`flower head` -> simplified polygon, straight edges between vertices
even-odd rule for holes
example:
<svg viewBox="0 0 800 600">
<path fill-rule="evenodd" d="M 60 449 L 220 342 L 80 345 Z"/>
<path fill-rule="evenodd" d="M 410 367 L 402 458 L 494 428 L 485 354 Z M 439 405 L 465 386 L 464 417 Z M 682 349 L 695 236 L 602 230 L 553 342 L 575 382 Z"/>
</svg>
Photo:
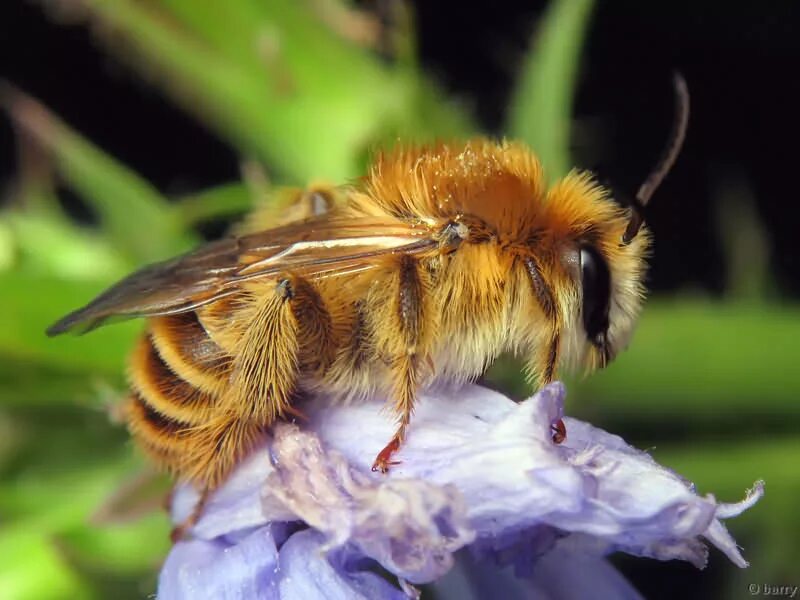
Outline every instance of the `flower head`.
<svg viewBox="0 0 800 600">
<path fill-rule="evenodd" d="M 326 405 L 323 398 L 304 408 L 311 420 L 303 426 L 277 423 L 268 439 L 212 497 L 187 541 L 176 543 L 165 564 L 159 582 L 159 598 L 402 598 L 414 593 L 411 584 L 510 586 L 505 597 L 552 596 L 551 581 L 569 566 L 592 574 L 591 590 L 607 589 L 606 597 L 639 597 L 602 557 L 615 550 L 659 559 L 684 559 L 702 568 L 707 562 L 706 539 L 740 568 L 748 565 L 720 520 L 736 516 L 754 504 L 764 492 L 760 481 L 739 504 L 719 504 L 712 496 L 697 496 L 691 484 L 619 438 L 578 420 L 564 417 L 568 434 L 562 445 L 553 442 L 551 428 L 563 415 L 564 387 L 556 382 L 519 405 L 498 393 L 473 385 L 423 396 L 397 459 L 402 462 L 385 475 L 370 472 L 371 459 L 391 436 L 393 424 L 380 400 L 346 406 Z M 198 497 L 195 491 L 185 486 L 174 495 L 173 516 L 176 523 L 186 519 Z M 557 597 L 580 597 L 579 583 L 564 574 Z M 392 574 L 397 585 L 380 572 Z"/>
</svg>

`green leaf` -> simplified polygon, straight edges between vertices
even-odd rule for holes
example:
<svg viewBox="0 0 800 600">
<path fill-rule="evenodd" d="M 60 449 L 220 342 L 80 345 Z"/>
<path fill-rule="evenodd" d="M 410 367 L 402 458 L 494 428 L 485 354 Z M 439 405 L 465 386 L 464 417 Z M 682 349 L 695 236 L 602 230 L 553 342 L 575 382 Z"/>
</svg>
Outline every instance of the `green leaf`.
<svg viewBox="0 0 800 600">
<path fill-rule="evenodd" d="M 0 597 L 17 600 L 60 600 L 66 598 L 78 600 L 92 597 L 89 587 L 74 572 L 66 562 L 55 544 L 44 535 L 30 533 L 23 530 L 16 530 L 11 535 L 0 532 L 0 555 L 3 559 L 0 569 Z"/>
<path fill-rule="evenodd" d="M 724 177 L 717 177 L 713 205 L 719 235 L 725 260 L 725 294 L 727 299 L 742 302 L 762 302 L 777 295 L 775 279 L 770 271 L 770 250 L 772 242 L 769 230 L 757 210 L 758 204 L 753 190 L 742 174 L 729 174 Z"/>
<path fill-rule="evenodd" d="M 91 338 L 65 335 L 50 339 L 44 334 L 46 328 L 67 312 L 86 303 L 105 288 L 106 282 L 69 281 L 30 273 L 13 272 L 0 273 L 0 287 L 3 291 L 0 301 L 0 357 L 17 360 L 61 370 L 72 369 L 117 376 L 124 368 L 124 359 L 141 327 L 141 323 L 134 321 L 104 327 L 90 334 Z"/>
<path fill-rule="evenodd" d="M 172 209 L 176 214 L 176 218 L 186 227 L 221 218 L 240 216 L 253 208 L 254 204 L 253 194 L 244 183 L 234 182 L 207 189 L 197 193 L 179 198 L 174 204 Z"/>
<path fill-rule="evenodd" d="M 629 348 L 618 356 L 608 367 L 581 380 L 568 379 L 569 398 L 584 415 L 635 422 L 645 420 L 653 422 L 668 418 L 710 423 L 764 419 L 776 415 L 784 418 L 800 419 L 800 380 L 796 375 L 796 342 L 800 337 L 800 307 L 793 305 L 736 304 L 695 300 L 662 301 L 648 302 Z"/>
<path fill-rule="evenodd" d="M 90 516 L 120 478 L 110 476 L 112 470 L 117 470 L 121 465 L 112 463 L 112 469 L 83 470 L 69 478 L 57 477 L 39 481 L 37 486 L 23 483 L 19 501 L 29 498 L 42 498 L 48 501 L 24 515 L 16 515 L 14 524 L 0 528 L 0 548 L 22 543 L 42 545 L 40 541 L 46 539 L 50 552 L 56 552 L 61 561 L 47 566 L 54 570 L 66 562 L 72 567 L 69 571 L 83 573 L 95 580 L 100 573 L 136 574 L 156 568 L 169 549 L 169 521 L 166 514 L 158 509 L 132 523 L 100 526 L 90 524 Z M 43 562 L 54 558 L 44 547 L 39 547 Z M 29 574 L 18 568 L 12 575 L 23 581 Z M 3 499 L 3 505 L 8 504 L 8 499 Z M 3 577 L 0 572 L 0 590 Z"/>
<path fill-rule="evenodd" d="M 36 361 L 27 358 L 23 359 L 15 357 L 3 350 L 0 354 L 0 406 L 33 406 L 46 407 L 61 404 L 94 404 L 100 398 L 115 396 L 124 390 L 123 361 L 117 366 L 116 373 L 102 370 L 100 364 L 77 366 L 55 366 L 56 359 L 49 357 Z"/>
<path fill-rule="evenodd" d="M 169 519 L 161 508 L 165 491 L 162 479 L 144 478 L 150 485 L 146 490 L 131 486 L 131 476 L 142 468 L 134 458 L 121 427 L 111 427 L 103 413 L 79 408 L 60 407 L 47 412 L 37 409 L 17 409 L 1 413 L 11 418 L 18 436 L 15 451 L 20 457 L 16 464 L 3 468 L 3 477 L 14 479 L 14 485 L 0 488 L 0 511 L 6 517 L 0 527 L 0 548 L 16 542 L 22 537 L 47 539 L 62 560 L 95 584 L 105 576 L 136 575 L 155 568 L 168 550 Z M 139 508 L 150 507 L 149 511 L 133 521 L 98 524 L 94 517 L 113 495 L 117 489 L 129 500 L 137 493 L 145 493 Z M 51 448 L 59 448 L 55 456 Z"/>
<path fill-rule="evenodd" d="M 60 535 L 59 539 L 68 545 L 74 560 L 88 569 L 95 571 L 109 571 L 119 574 L 127 573 L 132 574 L 155 568 L 168 553 L 170 545 L 169 538 L 170 524 L 166 514 L 162 509 L 133 522 L 123 525 L 96 527 L 82 526 Z"/>
<path fill-rule="evenodd" d="M 191 243 L 167 210 L 168 203 L 151 185 L 129 169 L 125 167 L 73 131 L 32 98 L 6 85 L 0 89 L 0 99 L 14 120 L 24 132 L 52 154 L 60 173 L 71 187 L 85 198 L 96 211 L 106 232 L 115 246 L 123 250 L 136 260 L 149 262 L 168 257 L 187 248 Z"/>
<path fill-rule="evenodd" d="M 697 485 L 699 494 L 712 493 L 722 502 L 736 502 L 744 496 L 743 491 L 759 479 L 767 482 L 764 505 L 785 494 L 795 499 L 800 492 L 800 470 L 790 467 L 800 462 L 800 436 L 764 439 L 743 437 L 733 442 L 698 442 L 691 445 L 664 445 L 653 450 L 652 454 L 658 462 L 675 470 Z M 760 513 L 763 506 L 753 510 Z"/>
<path fill-rule="evenodd" d="M 29 211 L 5 211 L 2 217 L 12 236 L 10 241 L 18 263 L 17 267 L 30 273 L 80 280 L 114 279 L 122 276 L 134 266 L 104 237 L 89 229 L 78 229 L 65 219 L 52 214 Z"/>
<path fill-rule="evenodd" d="M 800 420 L 800 380 L 795 375 L 795 340 L 800 339 L 800 306 L 789 304 L 746 304 L 684 298 L 670 300 L 658 299 L 647 302 L 630 345 L 620 353 L 608 367 L 585 376 L 567 372 L 561 374 L 567 386 L 569 412 L 612 431 L 622 426 L 630 431 L 643 425 L 669 431 L 665 423 L 695 430 L 751 427 L 756 423 L 780 427 Z M 524 398 L 534 391 L 523 381 L 521 360 L 505 357 L 492 367 L 486 377 L 515 398 Z"/>
<path fill-rule="evenodd" d="M 783 581 L 796 572 L 798 555 L 796 539 L 786 533 L 800 530 L 800 516 L 796 509 L 797 499 L 800 494 L 800 471 L 796 467 L 800 459 L 800 437 L 795 435 L 787 437 L 737 437 L 734 441 L 728 440 L 717 442 L 700 441 L 696 443 L 658 447 L 653 452 L 654 458 L 664 465 L 675 470 L 695 483 L 700 494 L 712 493 L 720 502 L 735 502 L 744 497 L 744 490 L 759 478 L 766 482 L 764 497 L 752 508 L 726 525 L 744 549 L 745 558 L 752 563 L 745 577 L 734 575 L 743 586 L 748 581 Z"/>
<path fill-rule="evenodd" d="M 531 51 L 527 56 L 511 100 L 507 131 L 509 135 L 527 142 L 538 155 L 550 179 L 565 175 L 570 168 L 569 151 L 569 135 L 575 84 L 581 50 L 593 4 L 592 0 L 552 0 L 550 5 L 536 32 Z"/>
<path fill-rule="evenodd" d="M 16 263 L 16 237 L 10 223 L 5 220 L 0 220 L 0 272 L 11 268 Z"/>
<path fill-rule="evenodd" d="M 114 34 L 114 48 L 124 39 L 128 59 L 133 48 L 136 66 L 150 76 L 155 73 L 161 83 L 177 100 L 237 145 L 244 155 L 258 157 L 290 182 L 304 184 L 314 177 L 339 182 L 362 172 L 364 156 L 372 145 L 391 134 L 439 136 L 449 134 L 457 110 L 443 102 L 426 101 L 429 110 L 423 123 L 418 110 L 419 76 L 409 77 L 408 71 L 392 70 L 372 53 L 336 35 L 314 11 L 312 4 L 283 0 L 268 2 L 233 2 L 222 5 L 215 0 L 165 0 L 158 4 L 123 0 L 87 0 L 84 7 Z"/>
</svg>

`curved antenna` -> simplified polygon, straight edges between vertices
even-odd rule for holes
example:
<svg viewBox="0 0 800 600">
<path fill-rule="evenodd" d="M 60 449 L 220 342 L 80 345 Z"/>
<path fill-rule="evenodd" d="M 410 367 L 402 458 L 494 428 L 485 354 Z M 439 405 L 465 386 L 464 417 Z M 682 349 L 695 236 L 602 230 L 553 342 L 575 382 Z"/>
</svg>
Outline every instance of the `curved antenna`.
<svg viewBox="0 0 800 600">
<path fill-rule="evenodd" d="M 644 221 L 644 208 L 648 203 L 652 196 L 674 164 L 685 140 L 689 116 L 689 96 L 688 87 L 685 80 L 681 74 L 676 72 L 673 77 L 676 104 L 673 125 L 668 141 L 657 164 L 640 187 L 634 200 L 631 217 L 622 238 L 623 245 L 629 244 L 637 235 Z"/>
</svg>

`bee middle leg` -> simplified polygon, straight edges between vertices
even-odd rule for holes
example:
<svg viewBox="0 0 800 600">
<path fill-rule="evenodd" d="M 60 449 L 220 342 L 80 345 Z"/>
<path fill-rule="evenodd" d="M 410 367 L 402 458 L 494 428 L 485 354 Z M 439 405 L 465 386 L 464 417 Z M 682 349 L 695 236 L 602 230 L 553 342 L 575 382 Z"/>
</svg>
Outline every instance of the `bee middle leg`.
<svg viewBox="0 0 800 600">
<path fill-rule="evenodd" d="M 393 456 L 399 449 L 405 437 L 412 413 L 416 394 L 418 369 L 416 354 L 409 354 L 396 358 L 391 368 L 393 372 L 395 409 L 398 415 L 398 428 L 390 440 L 375 458 L 372 467 L 372 471 L 386 473 L 391 466 L 399 464 L 399 461 L 394 461 Z"/>
<path fill-rule="evenodd" d="M 557 366 L 560 348 L 560 333 L 558 308 L 551 288 L 546 281 L 536 260 L 531 257 L 527 257 L 523 260 L 534 296 L 544 316 L 550 332 L 549 340 L 543 345 L 542 349 L 535 353 L 531 363 L 530 371 L 539 376 L 541 384 L 550 384 L 557 376 Z"/>
<path fill-rule="evenodd" d="M 416 394 L 424 374 L 424 370 L 430 363 L 429 351 L 435 324 L 431 322 L 433 315 L 429 307 L 428 278 L 415 258 L 405 255 L 395 258 L 388 284 L 370 296 L 371 311 L 369 315 L 378 353 L 388 359 L 392 395 L 395 411 L 398 417 L 398 427 L 392 438 L 376 457 L 372 467 L 373 471 L 387 472 L 390 466 L 397 464 L 392 458 L 403 442 L 413 411 Z"/>
</svg>

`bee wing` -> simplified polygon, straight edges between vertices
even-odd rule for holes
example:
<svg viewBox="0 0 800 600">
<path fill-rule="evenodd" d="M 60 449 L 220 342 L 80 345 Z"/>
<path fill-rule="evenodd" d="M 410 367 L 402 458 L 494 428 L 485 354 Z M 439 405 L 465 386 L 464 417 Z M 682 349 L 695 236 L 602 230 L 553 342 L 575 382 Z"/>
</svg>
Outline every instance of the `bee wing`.
<svg viewBox="0 0 800 600">
<path fill-rule="evenodd" d="M 162 315 L 186 312 L 238 292 L 242 283 L 253 279 L 275 277 L 286 270 L 312 278 L 331 277 L 373 268 L 378 257 L 394 253 L 418 254 L 432 251 L 437 245 L 428 228 L 388 218 L 335 218 L 325 215 L 281 227 L 240 237 L 233 237 L 210 243 L 182 256 L 145 267 L 112 286 L 84 307 L 64 317 L 49 328 L 46 333 L 51 336 L 71 330 L 88 331 L 112 319 Z"/>
</svg>

